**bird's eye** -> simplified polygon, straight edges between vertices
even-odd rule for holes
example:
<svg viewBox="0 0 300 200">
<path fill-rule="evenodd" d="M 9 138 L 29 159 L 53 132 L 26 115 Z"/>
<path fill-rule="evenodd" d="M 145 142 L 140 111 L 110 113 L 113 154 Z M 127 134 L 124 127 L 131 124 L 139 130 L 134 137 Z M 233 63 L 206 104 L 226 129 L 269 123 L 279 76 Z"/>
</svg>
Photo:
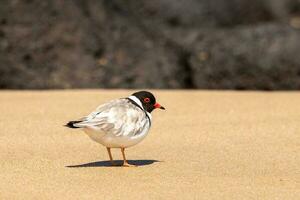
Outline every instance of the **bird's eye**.
<svg viewBox="0 0 300 200">
<path fill-rule="evenodd" d="M 144 102 L 147 103 L 151 102 L 150 101 L 150 99 L 148 98 L 144 98 Z"/>
</svg>

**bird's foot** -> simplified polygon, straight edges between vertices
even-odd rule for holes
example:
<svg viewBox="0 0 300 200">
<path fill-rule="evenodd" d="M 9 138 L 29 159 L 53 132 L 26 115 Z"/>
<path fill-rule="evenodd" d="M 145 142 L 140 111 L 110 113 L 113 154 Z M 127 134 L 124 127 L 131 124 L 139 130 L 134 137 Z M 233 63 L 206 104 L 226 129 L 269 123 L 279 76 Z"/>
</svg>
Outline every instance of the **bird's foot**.
<svg viewBox="0 0 300 200">
<path fill-rule="evenodd" d="M 137 167 L 137 165 L 133 165 L 128 163 L 129 162 L 124 162 L 122 166 L 123 167 Z"/>
</svg>

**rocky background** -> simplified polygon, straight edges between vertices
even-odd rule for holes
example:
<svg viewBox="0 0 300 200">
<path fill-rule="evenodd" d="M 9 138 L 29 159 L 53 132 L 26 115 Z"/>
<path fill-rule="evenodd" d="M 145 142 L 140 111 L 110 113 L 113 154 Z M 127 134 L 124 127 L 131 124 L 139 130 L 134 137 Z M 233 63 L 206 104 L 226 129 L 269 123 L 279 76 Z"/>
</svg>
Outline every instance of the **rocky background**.
<svg viewBox="0 0 300 200">
<path fill-rule="evenodd" d="M 300 0 L 150 0 L 64 0 L 0 0 L 0 88 L 27 89 L 72 88 L 167 88 L 246 89 L 273 90 L 300 89 Z"/>
</svg>

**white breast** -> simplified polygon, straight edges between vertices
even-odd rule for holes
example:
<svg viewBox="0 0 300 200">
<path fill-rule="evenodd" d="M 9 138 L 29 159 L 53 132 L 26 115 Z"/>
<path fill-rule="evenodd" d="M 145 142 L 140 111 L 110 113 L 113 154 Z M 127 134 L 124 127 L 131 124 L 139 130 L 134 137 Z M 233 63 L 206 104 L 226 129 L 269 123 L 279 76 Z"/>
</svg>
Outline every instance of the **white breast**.
<svg viewBox="0 0 300 200">
<path fill-rule="evenodd" d="M 148 119 L 143 128 L 142 127 L 141 132 L 140 132 L 134 135 L 132 134 L 127 135 L 125 134 L 116 135 L 112 134 L 108 134 L 103 131 L 99 131 L 98 129 L 94 129 L 91 127 L 87 127 L 83 129 L 88 136 L 93 140 L 107 147 L 116 148 L 127 148 L 137 144 L 143 140 L 149 132 L 150 126 L 149 120 Z"/>
</svg>

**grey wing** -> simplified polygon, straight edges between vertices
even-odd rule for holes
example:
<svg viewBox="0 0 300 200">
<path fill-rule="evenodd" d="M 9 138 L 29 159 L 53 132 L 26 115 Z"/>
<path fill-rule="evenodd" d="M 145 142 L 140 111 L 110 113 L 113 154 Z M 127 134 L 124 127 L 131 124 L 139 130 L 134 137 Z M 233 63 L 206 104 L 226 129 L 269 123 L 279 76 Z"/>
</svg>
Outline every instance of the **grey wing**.
<svg viewBox="0 0 300 200">
<path fill-rule="evenodd" d="M 87 116 L 81 119 L 82 121 L 76 124 L 76 126 L 81 127 L 91 128 L 95 130 L 103 131 L 107 134 L 112 134 L 116 136 L 135 135 L 142 131 L 144 127 L 147 123 L 147 119 L 144 112 L 142 110 L 131 103 L 126 99 L 118 99 L 109 102 L 98 107 L 95 111 L 91 113 Z"/>
<path fill-rule="evenodd" d="M 96 108 L 95 111 L 92 112 L 88 115 L 78 120 L 87 125 L 91 125 L 101 123 L 101 122 L 106 120 L 106 117 L 103 117 L 103 113 L 107 113 L 109 112 L 112 107 L 122 104 L 123 100 L 124 99 L 116 99 L 118 100 L 113 100 L 107 103 L 101 105 Z M 99 114 L 101 114 L 102 112 L 102 115 Z"/>
</svg>

